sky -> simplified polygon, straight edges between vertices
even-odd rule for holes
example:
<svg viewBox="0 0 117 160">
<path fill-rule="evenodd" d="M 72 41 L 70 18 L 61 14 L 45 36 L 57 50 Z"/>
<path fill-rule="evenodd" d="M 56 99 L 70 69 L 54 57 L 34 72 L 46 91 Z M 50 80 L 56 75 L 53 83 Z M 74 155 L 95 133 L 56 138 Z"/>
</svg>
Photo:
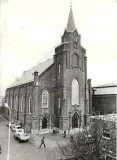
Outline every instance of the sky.
<svg viewBox="0 0 117 160">
<path fill-rule="evenodd" d="M 45 61 L 48 59 L 52 58 L 55 53 L 55 47 L 61 43 L 61 37 L 67 25 L 68 18 L 70 9 L 70 0 L 1 0 L 0 3 L 1 10 L 0 13 L 1 24 L 0 37 L 1 42 L 0 45 L 0 95 L 4 96 L 5 90 L 9 85 L 13 83 L 16 78 L 21 76 L 23 72 L 31 68 L 36 65 Z M 72 8 L 74 17 L 75 25 L 78 31 L 81 36 L 81 45 L 86 49 L 88 74 L 88 79 L 90 78 L 92 81 L 92 86 L 111 83 L 117 83 L 117 76 L 116 72 L 117 66 L 117 0 L 72 0 Z"/>
</svg>

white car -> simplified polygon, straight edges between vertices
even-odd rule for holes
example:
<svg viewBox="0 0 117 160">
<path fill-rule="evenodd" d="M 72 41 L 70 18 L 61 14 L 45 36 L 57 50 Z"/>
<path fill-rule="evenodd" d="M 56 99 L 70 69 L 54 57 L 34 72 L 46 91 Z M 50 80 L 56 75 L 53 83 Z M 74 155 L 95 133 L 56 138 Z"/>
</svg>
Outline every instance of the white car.
<svg viewBox="0 0 117 160">
<path fill-rule="evenodd" d="M 20 129 L 18 129 L 14 131 L 14 138 L 16 134 L 24 134 L 24 129 L 22 128 Z"/>
<path fill-rule="evenodd" d="M 27 141 L 30 137 L 31 136 L 26 133 L 17 133 L 19 134 L 15 134 L 14 137 L 18 139 L 20 141 Z"/>
<path fill-rule="evenodd" d="M 8 122 L 7 124 L 8 128 L 10 126 L 11 127 L 15 126 L 15 123 L 13 122 Z"/>
<path fill-rule="evenodd" d="M 15 125 L 17 126 L 12 126 L 11 128 L 13 132 L 14 132 L 19 129 L 21 129 L 23 128 L 19 125 Z"/>
</svg>

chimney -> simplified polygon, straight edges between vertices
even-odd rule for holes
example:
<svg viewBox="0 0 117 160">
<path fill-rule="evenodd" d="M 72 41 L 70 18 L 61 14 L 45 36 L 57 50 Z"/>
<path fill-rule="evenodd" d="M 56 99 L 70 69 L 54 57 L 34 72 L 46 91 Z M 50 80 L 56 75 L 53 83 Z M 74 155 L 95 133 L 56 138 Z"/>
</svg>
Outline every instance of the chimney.
<svg viewBox="0 0 117 160">
<path fill-rule="evenodd" d="M 38 72 L 36 70 L 34 73 L 34 86 L 38 86 Z"/>
</svg>

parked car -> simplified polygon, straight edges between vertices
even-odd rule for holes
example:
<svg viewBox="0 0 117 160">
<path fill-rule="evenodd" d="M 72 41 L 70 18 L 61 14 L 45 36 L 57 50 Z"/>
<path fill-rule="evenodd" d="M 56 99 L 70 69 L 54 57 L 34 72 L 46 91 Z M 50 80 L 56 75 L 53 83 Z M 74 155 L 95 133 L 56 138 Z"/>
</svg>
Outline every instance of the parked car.
<svg viewBox="0 0 117 160">
<path fill-rule="evenodd" d="M 14 122 L 7 122 L 7 126 L 10 127 L 8 126 L 12 127 L 16 125 L 15 124 Z"/>
<path fill-rule="evenodd" d="M 12 126 L 11 128 L 13 132 L 14 132 L 19 129 L 21 129 L 23 128 L 19 125 L 14 125 L 16 126 Z"/>
<path fill-rule="evenodd" d="M 24 129 L 23 128 L 19 128 L 15 130 L 14 133 L 14 138 L 16 134 L 23 134 L 24 133 Z"/>
<path fill-rule="evenodd" d="M 15 134 L 14 137 L 20 141 L 27 141 L 30 137 L 31 136 L 26 133 L 17 133 L 19 134 Z"/>
</svg>

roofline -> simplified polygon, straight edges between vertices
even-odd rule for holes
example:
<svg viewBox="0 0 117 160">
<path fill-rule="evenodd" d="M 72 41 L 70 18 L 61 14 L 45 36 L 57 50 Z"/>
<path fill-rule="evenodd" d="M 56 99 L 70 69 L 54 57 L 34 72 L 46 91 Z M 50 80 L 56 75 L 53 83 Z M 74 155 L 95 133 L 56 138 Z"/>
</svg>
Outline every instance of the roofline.
<svg viewBox="0 0 117 160">
<path fill-rule="evenodd" d="M 115 84 L 111 85 L 103 86 L 91 87 L 94 88 L 108 88 L 113 87 L 117 87 L 117 85 Z"/>
<path fill-rule="evenodd" d="M 21 84 L 16 85 L 6 88 L 6 91 L 9 89 L 23 85 L 34 82 L 34 79 L 31 80 L 23 83 L 19 83 Z M 51 66 L 55 64 L 54 63 L 52 64 L 45 70 L 37 77 L 40 77 L 43 73 L 44 75 L 44 71 L 45 72 L 51 67 L 53 67 Z"/>
</svg>

